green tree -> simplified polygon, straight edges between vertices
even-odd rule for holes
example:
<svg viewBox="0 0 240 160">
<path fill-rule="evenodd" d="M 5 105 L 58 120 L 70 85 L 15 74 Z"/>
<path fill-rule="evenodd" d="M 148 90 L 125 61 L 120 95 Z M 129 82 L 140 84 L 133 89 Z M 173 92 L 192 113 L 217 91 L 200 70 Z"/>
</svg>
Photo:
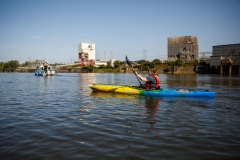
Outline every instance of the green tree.
<svg viewBox="0 0 240 160">
<path fill-rule="evenodd" d="M 167 66 L 171 66 L 175 64 L 176 63 L 172 61 L 168 61 L 167 64 Z"/>
<path fill-rule="evenodd" d="M 159 59 L 155 59 L 150 63 L 153 63 L 155 65 L 161 64 L 161 61 Z"/>
<path fill-rule="evenodd" d="M 102 64 L 102 66 L 101 64 L 99 68 L 106 68 L 106 65 Z"/>
<path fill-rule="evenodd" d="M 5 63 L 3 69 L 1 70 L 8 72 L 12 72 L 16 71 L 16 70 L 19 66 L 19 62 L 16 60 L 11 60 L 13 61 L 9 61 Z"/>
<path fill-rule="evenodd" d="M 94 67 L 91 63 L 89 66 L 89 72 L 94 72 Z"/>
<path fill-rule="evenodd" d="M 149 61 L 145 60 L 140 60 L 136 62 L 139 64 L 137 67 L 140 71 L 147 71 L 149 67 L 150 63 Z"/>
<path fill-rule="evenodd" d="M 179 59 L 175 61 L 175 65 L 180 66 L 182 66 L 183 62 L 181 59 Z"/>
<path fill-rule="evenodd" d="M 21 64 L 22 67 L 26 67 L 29 66 L 29 62 L 27 60 L 25 63 Z"/>
<path fill-rule="evenodd" d="M 146 60 L 140 60 L 136 62 L 139 64 L 141 64 L 147 66 L 151 63 L 150 62 Z"/>
<path fill-rule="evenodd" d="M 5 63 L 4 62 L 0 62 L 0 72 L 1 72 L 5 71 L 3 70 L 5 65 Z"/>
<path fill-rule="evenodd" d="M 115 60 L 117 61 L 114 61 L 114 68 L 117 68 L 121 65 L 119 60 Z"/>
</svg>

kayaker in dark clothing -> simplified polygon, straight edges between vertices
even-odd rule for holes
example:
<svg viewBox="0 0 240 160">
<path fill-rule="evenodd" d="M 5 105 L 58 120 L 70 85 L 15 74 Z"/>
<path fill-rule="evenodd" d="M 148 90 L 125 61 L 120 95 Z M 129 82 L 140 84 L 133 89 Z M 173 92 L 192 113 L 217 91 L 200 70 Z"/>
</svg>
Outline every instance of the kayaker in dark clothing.
<svg viewBox="0 0 240 160">
<path fill-rule="evenodd" d="M 149 74 L 146 78 L 141 76 L 140 74 L 135 71 L 134 71 L 138 78 L 143 81 L 145 82 L 145 89 L 160 89 L 160 80 L 156 72 L 156 69 L 154 66 L 150 67 L 149 72 L 148 70 Z"/>
</svg>

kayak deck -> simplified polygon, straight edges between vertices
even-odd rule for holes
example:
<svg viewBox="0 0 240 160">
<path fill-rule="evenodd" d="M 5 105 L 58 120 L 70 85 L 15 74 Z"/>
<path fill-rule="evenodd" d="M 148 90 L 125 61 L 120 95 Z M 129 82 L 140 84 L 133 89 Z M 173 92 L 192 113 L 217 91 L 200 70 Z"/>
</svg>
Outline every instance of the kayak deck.
<svg viewBox="0 0 240 160">
<path fill-rule="evenodd" d="M 178 90 L 172 89 L 163 89 L 163 88 L 156 90 L 154 90 L 139 88 L 135 86 L 126 86 L 116 85 L 98 84 L 89 84 L 89 86 L 93 91 L 94 92 L 100 92 L 119 93 L 123 94 L 140 95 L 148 96 L 161 97 L 213 97 L 215 96 L 215 92 L 210 91 L 206 90 L 192 90 L 182 89 Z"/>
</svg>

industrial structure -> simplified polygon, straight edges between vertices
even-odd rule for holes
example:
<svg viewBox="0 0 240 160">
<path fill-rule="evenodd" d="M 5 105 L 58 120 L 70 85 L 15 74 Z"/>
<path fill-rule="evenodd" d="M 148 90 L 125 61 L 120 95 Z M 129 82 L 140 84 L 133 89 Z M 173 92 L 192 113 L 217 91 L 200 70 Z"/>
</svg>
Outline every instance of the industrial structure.
<svg viewBox="0 0 240 160">
<path fill-rule="evenodd" d="M 96 56 L 95 52 L 96 48 L 95 49 L 95 44 L 89 43 L 80 43 L 78 46 L 78 67 L 89 66 L 90 64 L 96 67 L 101 67 L 99 66 L 103 65 L 107 66 L 109 62 L 109 65 L 113 67 L 114 66 L 114 62 L 117 60 L 113 59 L 109 59 L 111 60 L 107 61 L 108 60 L 96 61 L 95 55 Z"/>
<path fill-rule="evenodd" d="M 95 44 L 85 43 L 80 43 L 78 46 L 78 59 L 79 67 L 86 66 L 91 65 L 89 64 L 95 65 Z"/>
<path fill-rule="evenodd" d="M 180 59 L 184 62 L 192 62 L 196 60 L 198 60 L 198 41 L 197 37 L 193 36 L 181 36 L 179 37 L 168 37 L 168 61 L 177 61 L 175 60 Z"/>
<path fill-rule="evenodd" d="M 240 43 L 236 44 L 232 44 L 224 45 L 213 46 L 212 52 L 212 56 L 210 58 L 210 66 L 214 68 L 217 72 L 222 74 L 223 73 L 231 74 L 233 73 L 240 74 Z"/>
</svg>

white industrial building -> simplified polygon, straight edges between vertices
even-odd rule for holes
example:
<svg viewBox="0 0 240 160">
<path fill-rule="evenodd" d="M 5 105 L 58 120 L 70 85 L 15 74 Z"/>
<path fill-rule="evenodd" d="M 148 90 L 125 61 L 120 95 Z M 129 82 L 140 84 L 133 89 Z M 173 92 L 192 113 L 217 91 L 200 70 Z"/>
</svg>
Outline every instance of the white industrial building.
<svg viewBox="0 0 240 160">
<path fill-rule="evenodd" d="M 108 66 L 106 65 L 110 62 L 106 60 L 105 61 L 103 60 L 101 61 L 96 61 L 95 66 L 96 67 L 100 67 L 101 65 Z"/>
<path fill-rule="evenodd" d="M 110 62 L 110 65 L 113 67 L 116 60 L 112 59 L 111 59 L 108 61 L 104 60 L 100 61 L 96 61 L 95 56 L 96 55 L 95 52 L 96 51 L 95 44 L 91 43 L 80 43 L 78 46 L 78 59 L 79 67 L 86 66 L 87 66 L 91 64 L 94 66 L 98 67 L 102 65 L 108 66 L 107 65 L 107 63 Z"/>
<path fill-rule="evenodd" d="M 89 64 L 95 65 L 95 44 L 89 43 L 80 43 L 78 46 L 78 57 L 79 67 L 82 66 L 86 66 L 91 65 Z"/>
</svg>

